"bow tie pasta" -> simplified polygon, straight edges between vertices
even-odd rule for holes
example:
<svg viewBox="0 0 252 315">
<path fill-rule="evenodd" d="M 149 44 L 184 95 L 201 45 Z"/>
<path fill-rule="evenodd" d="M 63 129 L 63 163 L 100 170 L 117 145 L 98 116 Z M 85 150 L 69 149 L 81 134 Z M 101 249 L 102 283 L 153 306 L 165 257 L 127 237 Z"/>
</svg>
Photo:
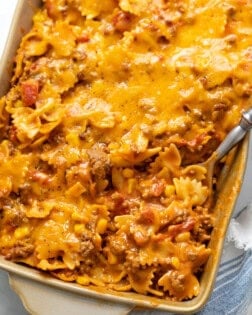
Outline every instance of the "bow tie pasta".
<svg viewBox="0 0 252 315">
<path fill-rule="evenodd" d="M 227 0 L 223 1 L 107 0 L 44 0 L 41 7 L 34 16 L 32 29 L 23 38 L 15 58 L 15 65 L 10 90 L 0 99 L 0 253 L 10 260 L 23 263 L 47 272 L 60 279 L 86 286 L 91 285 L 104 286 L 116 291 L 131 291 L 177 301 L 188 300 L 198 295 L 200 288 L 200 276 L 211 253 L 208 244 L 215 221 L 207 179 L 207 170 L 199 164 L 209 157 L 231 128 L 238 122 L 241 112 L 249 107 L 252 83 L 252 7 L 249 1 Z M 213 175 L 217 182 L 221 164 Z"/>
</svg>

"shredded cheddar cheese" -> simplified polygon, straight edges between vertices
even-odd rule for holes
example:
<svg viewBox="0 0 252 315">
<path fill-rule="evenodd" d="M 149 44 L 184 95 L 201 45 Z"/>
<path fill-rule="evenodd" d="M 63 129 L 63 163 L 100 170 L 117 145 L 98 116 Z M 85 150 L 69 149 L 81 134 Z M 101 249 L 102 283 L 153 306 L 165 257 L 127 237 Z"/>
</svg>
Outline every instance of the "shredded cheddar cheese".
<svg viewBox="0 0 252 315">
<path fill-rule="evenodd" d="M 32 29 L 23 38 L 16 55 L 10 90 L 0 100 L 0 253 L 8 259 L 47 271 L 58 278 L 85 286 L 91 285 L 106 286 L 116 291 L 131 291 L 178 301 L 191 299 L 199 293 L 200 287 L 199 277 L 211 252 L 207 246 L 214 223 L 214 215 L 208 201 L 210 194 L 206 178 L 206 169 L 198 164 L 208 158 L 232 127 L 238 123 L 242 111 L 249 107 L 252 87 L 252 3 L 245 0 L 180 0 L 176 1 L 156 0 L 45 0 L 34 16 Z"/>
</svg>

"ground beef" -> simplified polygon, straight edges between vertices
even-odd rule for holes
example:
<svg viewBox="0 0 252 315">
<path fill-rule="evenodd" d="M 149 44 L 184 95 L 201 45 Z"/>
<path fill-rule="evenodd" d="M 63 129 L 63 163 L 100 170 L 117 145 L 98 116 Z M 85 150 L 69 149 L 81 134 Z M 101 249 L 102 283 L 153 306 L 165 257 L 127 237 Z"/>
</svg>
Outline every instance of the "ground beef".
<svg viewBox="0 0 252 315">
<path fill-rule="evenodd" d="M 110 162 L 108 154 L 106 152 L 106 145 L 104 144 L 97 144 L 87 151 L 90 160 L 91 172 L 95 180 L 105 179 L 110 172 Z"/>
<path fill-rule="evenodd" d="M 81 239 L 80 249 L 81 255 L 84 258 L 90 257 L 90 256 L 94 255 L 95 251 L 94 252 L 95 248 L 94 245 L 91 240 L 91 238 L 85 235 L 83 235 Z"/>
<path fill-rule="evenodd" d="M 9 230 L 13 230 L 19 226 L 26 220 L 25 215 L 25 213 L 21 207 L 16 206 L 16 202 L 10 202 L 10 204 L 8 205 L 4 205 L 2 211 L 2 224 L 8 226 L 9 228 Z"/>
<path fill-rule="evenodd" d="M 11 260 L 16 260 L 23 259 L 28 257 L 33 253 L 34 249 L 34 245 L 26 241 L 17 241 L 17 242 L 14 247 L 10 248 L 3 248 L 1 252 L 1 254 L 5 256 L 6 259 Z"/>
<path fill-rule="evenodd" d="M 181 274 L 177 273 L 179 272 L 174 271 L 173 273 L 172 271 L 171 278 L 171 285 L 174 289 L 175 291 L 179 292 L 184 290 L 185 276 Z"/>
<path fill-rule="evenodd" d="M 204 243 L 208 242 L 210 239 L 211 232 L 214 225 L 213 217 L 211 215 L 207 214 L 199 214 L 198 219 L 199 217 L 198 228 L 192 231 L 192 236 L 194 239 L 194 240 L 199 242 Z"/>
</svg>

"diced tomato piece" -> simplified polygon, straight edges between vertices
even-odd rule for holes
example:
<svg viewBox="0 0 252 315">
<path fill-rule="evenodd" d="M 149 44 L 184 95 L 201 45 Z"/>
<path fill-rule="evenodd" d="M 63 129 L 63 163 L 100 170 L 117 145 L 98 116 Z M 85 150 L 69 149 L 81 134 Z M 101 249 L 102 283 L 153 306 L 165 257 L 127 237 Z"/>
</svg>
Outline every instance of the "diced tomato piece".
<svg viewBox="0 0 252 315">
<path fill-rule="evenodd" d="M 90 39 L 88 35 L 84 33 L 83 34 L 78 37 L 77 37 L 76 41 L 80 43 L 84 43 L 89 42 Z"/>
<path fill-rule="evenodd" d="M 204 140 L 207 135 L 204 133 L 199 135 L 198 135 L 193 139 L 190 141 L 188 141 L 188 144 L 189 146 L 194 148 L 197 147 L 202 144 Z"/>
<path fill-rule="evenodd" d="M 128 204 L 125 202 L 127 198 L 126 197 L 126 196 L 120 193 L 116 192 L 117 193 L 112 194 L 112 196 L 110 196 L 112 203 L 113 201 L 114 207 L 113 205 L 113 210 L 111 210 L 111 214 L 114 218 L 116 216 L 128 214 L 130 210 Z"/>
<path fill-rule="evenodd" d="M 193 229 L 196 222 L 194 218 L 190 217 L 186 220 L 186 221 L 180 224 L 172 225 L 169 228 L 168 233 L 169 237 L 171 237 L 173 239 L 179 234 L 183 232 L 191 231 Z"/>
<path fill-rule="evenodd" d="M 133 17 L 130 13 L 122 11 L 120 11 L 113 17 L 112 22 L 112 23 L 117 31 L 122 32 L 129 30 L 131 26 L 132 18 Z"/>
<path fill-rule="evenodd" d="M 51 182 L 51 178 L 47 174 L 40 171 L 34 171 L 30 173 L 30 178 L 34 181 L 38 182 L 38 183 L 47 185 L 48 184 Z"/>
<path fill-rule="evenodd" d="M 55 5 L 54 0 L 46 0 L 45 3 L 46 10 L 49 17 L 53 19 L 57 17 L 59 12 L 59 8 L 58 10 L 56 3 Z"/>
<path fill-rule="evenodd" d="M 21 94 L 22 100 L 25 106 L 30 106 L 34 105 L 38 97 L 39 89 L 39 85 L 38 81 L 31 79 L 21 83 Z"/>
<path fill-rule="evenodd" d="M 143 223 L 141 224 L 149 225 L 153 224 L 155 220 L 155 216 L 154 211 L 150 208 L 149 207 L 147 208 L 142 211 L 138 220 L 138 223 Z"/>
<path fill-rule="evenodd" d="M 17 130 L 16 126 L 12 125 L 9 130 L 9 139 L 12 140 L 10 141 L 14 143 L 18 141 L 17 134 Z"/>
<path fill-rule="evenodd" d="M 194 228 L 196 222 L 194 218 L 190 217 L 186 219 L 186 221 L 180 224 L 172 225 L 170 225 L 167 232 L 158 234 L 153 237 L 156 241 L 162 241 L 167 238 L 174 240 L 178 234 L 185 232 L 190 231 Z"/>
</svg>

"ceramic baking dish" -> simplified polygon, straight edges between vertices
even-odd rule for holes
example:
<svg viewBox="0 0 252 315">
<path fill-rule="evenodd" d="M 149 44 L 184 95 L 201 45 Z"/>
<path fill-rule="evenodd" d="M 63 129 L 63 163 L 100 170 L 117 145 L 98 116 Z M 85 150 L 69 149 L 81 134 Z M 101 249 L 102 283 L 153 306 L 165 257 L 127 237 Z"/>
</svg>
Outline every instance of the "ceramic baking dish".
<svg viewBox="0 0 252 315">
<path fill-rule="evenodd" d="M 199 295 L 191 300 L 184 302 L 171 302 L 156 298 L 148 297 L 132 293 L 115 293 L 107 289 L 100 289 L 96 287 L 82 287 L 76 284 L 65 283 L 37 270 L 7 261 L 2 257 L 0 257 L 0 268 L 9 272 L 13 288 L 18 292 L 27 308 L 33 314 L 52 314 L 53 305 L 57 304 L 57 314 L 67 314 L 67 310 L 71 311 L 75 310 L 74 314 L 79 314 L 78 310 L 83 314 L 98 312 L 104 314 L 123 314 L 135 307 L 152 308 L 177 313 L 190 314 L 199 311 L 207 301 L 211 293 L 218 268 L 223 246 L 225 234 L 240 190 L 246 165 L 248 150 L 248 138 L 246 138 L 240 146 L 233 153 L 233 161 L 232 165 L 224 171 L 222 175 L 224 184 L 220 189 L 217 203 L 214 210 L 216 214 L 217 222 L 216 227 L 213 231 L 211 241 L 209 245 L 212 250 L 212 254 L 205 267 L 205 269 L 200 281 L 201 287 Z M 11 77 L 11 73 L 13 58 L 21 38 L 30 27 L 33 14 L 36 9 L 40 5 L 41 1 L 37 0 L 19 0 L 16 9 L 6 46 L 0 62 L 0 95 L 2 95 L 8 90 L 8 83 Z"/>
</svg>

